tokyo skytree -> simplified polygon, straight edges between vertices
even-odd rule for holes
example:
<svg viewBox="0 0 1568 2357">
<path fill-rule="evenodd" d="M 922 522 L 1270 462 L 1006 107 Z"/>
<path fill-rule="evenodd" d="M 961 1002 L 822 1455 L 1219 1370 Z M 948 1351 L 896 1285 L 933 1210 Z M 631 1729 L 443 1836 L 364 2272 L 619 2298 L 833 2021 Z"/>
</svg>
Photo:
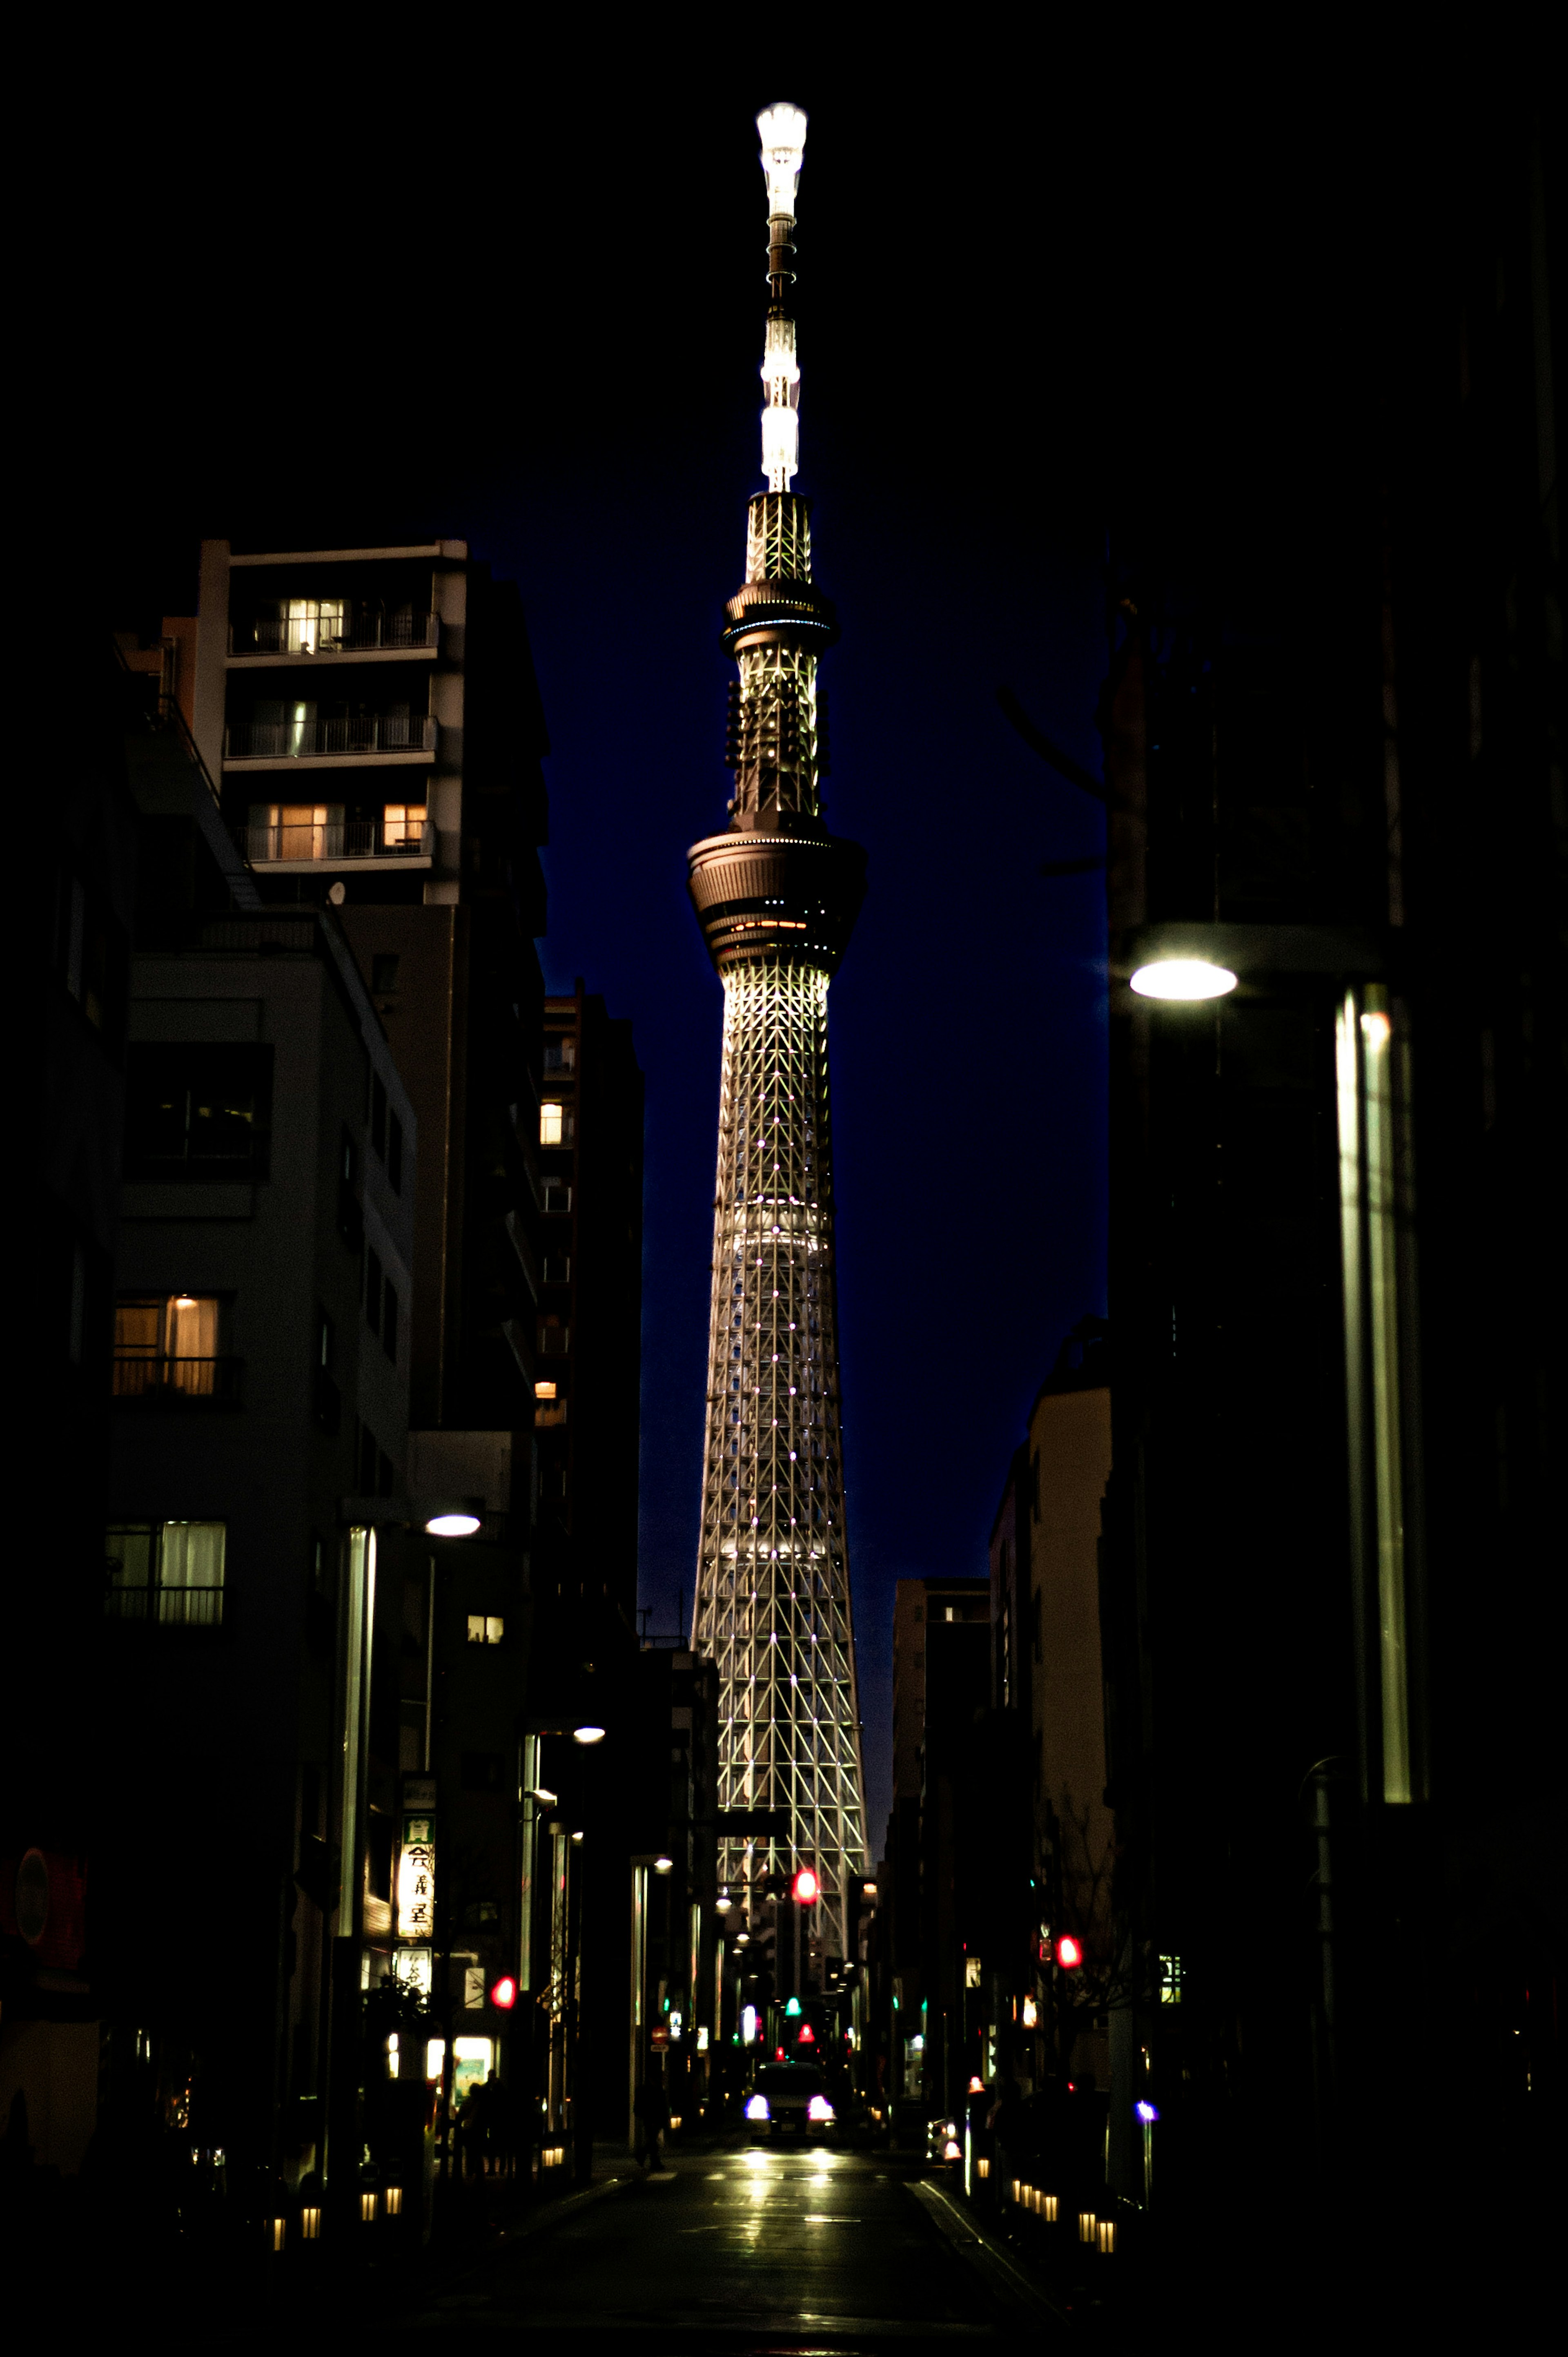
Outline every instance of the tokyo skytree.
<svg viewBox="0 0 1568 2357">
<path fill-rule="evenodd" d="M 810 503 L 789 488 L 798 468 L 800 372 L 792 304 L 795 207 L 807 118 L 791 105 L 775 105 L 757 118 L 768 199 L 768 295 L 763 361 L 762 470 L 768 487 L 749 500 L 745 582 L 725 607 L 724 649 L 736 660 L 725 756 L 736 780 L 727 829 L 689 850 L 689 890 L 725 994 L 702 1523 L 692 1641 L 721 1674 L 720 1810 L 789 1813 L 788 1846 L 778 1828 L 721 1846 L 720 1875 L 766 1938 L 765 1878 L 811 1867 L 821 1885 L 801 1977 L 820 1982 L 822 1959 L 854 1955 L 865 1826 L 843 1473 L 827 1020 L 828 988 L 864 899 L 865 852 L 824 827 L 818 791 L 828 748 L 816 678 L 819 657 L 838 636 L 833 606 L 812 583 Z M 775 1957 L 776 1987 L 795 1980 L 783 1955 Z"/>
</svg>

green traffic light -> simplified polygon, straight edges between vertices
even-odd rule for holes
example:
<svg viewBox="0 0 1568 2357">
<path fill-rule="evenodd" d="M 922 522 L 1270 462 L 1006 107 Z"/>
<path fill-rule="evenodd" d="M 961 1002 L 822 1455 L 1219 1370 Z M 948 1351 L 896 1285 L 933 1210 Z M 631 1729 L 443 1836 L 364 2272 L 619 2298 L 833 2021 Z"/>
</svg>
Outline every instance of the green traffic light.
<svg viewBox="0 0 1568 2357">
<path fill-rule="evenodd" d="M 791 2018 L 800 2017 L 801 2009 L 799 1998 L 792 1996 L 788 2001 L 785 2008 L 787 2017 Z"/>
</svg>

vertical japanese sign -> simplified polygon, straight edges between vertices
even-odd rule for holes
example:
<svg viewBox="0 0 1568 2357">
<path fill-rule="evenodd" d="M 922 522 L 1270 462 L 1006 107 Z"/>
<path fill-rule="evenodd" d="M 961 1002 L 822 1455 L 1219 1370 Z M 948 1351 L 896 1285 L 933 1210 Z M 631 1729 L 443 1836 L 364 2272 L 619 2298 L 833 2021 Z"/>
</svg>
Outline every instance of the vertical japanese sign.
<svg viewBox="0 0 1568 2357">
<path fill-rule="evenodd" d="M 402 1842 L 398 1879 L 398 1936 L 405 1942 L 430 1944 L 435 1940 L 435 1823 L 434 1779 L 407 1778 L 404 1784 Z"/>
</svg>

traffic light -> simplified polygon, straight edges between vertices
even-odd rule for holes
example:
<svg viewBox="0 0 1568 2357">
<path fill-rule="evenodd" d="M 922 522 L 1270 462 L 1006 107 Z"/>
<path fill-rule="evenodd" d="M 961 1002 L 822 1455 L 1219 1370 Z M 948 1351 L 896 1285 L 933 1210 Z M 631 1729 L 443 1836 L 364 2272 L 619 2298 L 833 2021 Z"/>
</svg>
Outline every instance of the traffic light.
<svg viewBox="0 0 1568 2357">
<path fill-rule="evenodd" d="M 503 2011 L 509 2011 L 515 2006 L 519 1993 L 517 1981 L 511 1975 L 503 1975 L 491 1986 L 489 1993 L 490 2004 Z"/>
<path fill-rule="evenodd" d="M 793 1886 L 793 1895 L 798 1904 L 810 1906 L 815 1904 L 820 1895 L 820 1882 L 815 1871 L 810 1867 L 802 1867 L 796 1874 Z"/>
<path fill-rule="evenodd" d="M 1075 1969 L 1082 1965 L 1083 1949 L 1080 1940 L 1071 1933 L 1063 1933 L 1057 1939 L 1055 1946 L 1055 1961 L 1062 1969 Z"/>
</svg>

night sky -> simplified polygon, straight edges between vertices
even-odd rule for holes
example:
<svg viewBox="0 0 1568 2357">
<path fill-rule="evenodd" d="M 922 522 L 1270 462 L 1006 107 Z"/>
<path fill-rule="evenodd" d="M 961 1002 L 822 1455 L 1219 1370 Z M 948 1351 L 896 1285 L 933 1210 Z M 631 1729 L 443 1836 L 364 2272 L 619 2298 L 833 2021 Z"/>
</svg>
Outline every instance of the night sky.
<svg viewBox="0 0 1568 2357">
<path fill-rule="evenodd" d="M 1216 582 L 1237 629 L 1280 608 L 1319 454 L 1365 391 L 1356 272 L 1373 252 L 1369 192 L 1390 138 L 1376 91 L 1319 109 L 1307 57 L 1286 78 L 1297 108 L 1244 102 L 1245 60 L 1068 49 L 1056 35 L 897 75 L 824 70 L 821 44 L 801 35 L 789 67 L 664 59 L 648 90 L 522 51 L 384 64 L 318 140 L 313 109 L 225 80 L 223 156 L 195 173 L 190 103 L 160 86 L 139 118 L 105 129 L 70 261 L 51 426 L 70 453 L 44 501 L 94 552 L 87 606 L 122 626 L 189 606 L 199 535 L 284 547 L 459 535 L 522 591 L 551 736 L 548 985 L 583 978 L 633 1024 L 648 1102 L 641 1587 L 656 1630 L 670 1631 L 695 1561 L 721 1000 L 684 894 L 684 847 L 724 823 L 722 599 L 738 585 L 757 461 L 766 234 L 754 113 L 785 97 L 811 115 L 798 212 L 802 465 L 820 583 L 839 603 L 843 638 L 822 667 L 833 714 L 828 822 L 869 846 L 868 901 L 831 999 L 849 1525 L 874 1846 L 887 1812 L 892 1584 L 907 1575 L 979 1575 L 1006 1460 L 1065 1331 L 1105 1305 L 1105 963 L 1101 877 L 1041 878 L 1039 862 L 1099 855 L 1103 813 L 1022 745 L 994 703 L 1003 682 L 1071 755 L 1098 771 L 1094 706 L 1104 668 L 1108 533 L 1124 563 L 1158 550 L 1167 580 Z"/>
</svg>

